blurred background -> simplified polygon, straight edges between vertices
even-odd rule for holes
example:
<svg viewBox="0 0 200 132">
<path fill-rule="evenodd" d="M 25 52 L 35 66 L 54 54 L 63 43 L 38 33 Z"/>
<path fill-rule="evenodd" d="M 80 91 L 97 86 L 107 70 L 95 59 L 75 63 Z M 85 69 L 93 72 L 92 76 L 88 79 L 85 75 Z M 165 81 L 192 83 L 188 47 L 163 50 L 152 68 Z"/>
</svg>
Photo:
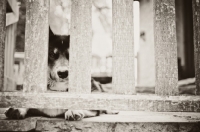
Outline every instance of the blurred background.
<svg viewBox="0 0 200 132">
<path fill-rule="evenodd" d="M 141 87 L 155 87 L 155 70 L 154 41 L 153 18 L 153 0 L 139 0 L 133 2 L 134 10 L 134 33 L 135 57 L 135 71 L 136 86 Z M 93 0 L 92 15 L 93 38 L 92 39 L 92 67 L 91 72 L 93 77 L 97 80 L 104 84 L 111 85 L 112 77 L 112 0 Z M 19 12 L 18 19 L 13 23 L 9 24 L 9 19 L 8 14 L 12 14 L 13 10 L 9 3 L 10 0 L 8 0 L 7 7 L 7 30 L 6 47 L 7 49 L 5 55 L 6 59 L 5 66 L 7 70 L 5 70 L 5 76 L 10 79 L 6 81 L 14 83 L 7 83 L 7 87 L 16 86 L 19 90 L 23 82 L 24 60 L 25 24 L 25 19 L 26 11 L 25 0 L 12 0 L 16 2 L 19 8 Z M 176 9 L 177 37 L 178 49 L 177 47 L 178 55 L 177 61 L 178 59 L 179 80 L 190 78 L 192 78 L 195 76 L 194 71 L 194 58 L 193 35 L 192 4 L 192 0 L 176 0 Z M 70 14 L 71 0 L 51 0 L 50 9 L 50 14 L 49 16 L 50 26 L 54 33 L 60 35 L 70 35 Z"/>
</svg>

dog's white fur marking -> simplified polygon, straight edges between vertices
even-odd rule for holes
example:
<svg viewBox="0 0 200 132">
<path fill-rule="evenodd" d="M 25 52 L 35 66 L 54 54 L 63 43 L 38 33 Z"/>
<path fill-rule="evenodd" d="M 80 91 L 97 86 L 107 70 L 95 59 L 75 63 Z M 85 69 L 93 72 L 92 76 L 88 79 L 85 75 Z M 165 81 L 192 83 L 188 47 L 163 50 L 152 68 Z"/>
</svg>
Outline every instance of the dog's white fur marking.
<svg viewBox="0 0 200 132">
<path fill-rule="evenodd" d="M 40 111 L 50 116 L 51 117 L 57 117 L 55 116 L 60 115 L 64 113 L 65 113 L 66 109 L 39 109 Z"/>
<path fill-rule="evenodd" d="M 68 87 L 68 82 L 56 82 L 51 86 L 49 88 L 50 90 L 59 91 L 67 91 L 68 89 L 67 85 Z"/>
<path fill-rule="evenodd" d="M 58 50 L 56 47 L 54 50 L 54 54 L 55 54 L 59 51 Z"/>
<path fill-rule="evenodd" d="M 28 109 L 24 108 L 18 108 L 19 111 L 21 116 L 24 118 L 25 118 L 25 116 L 27 113 Z"/>
</svg>

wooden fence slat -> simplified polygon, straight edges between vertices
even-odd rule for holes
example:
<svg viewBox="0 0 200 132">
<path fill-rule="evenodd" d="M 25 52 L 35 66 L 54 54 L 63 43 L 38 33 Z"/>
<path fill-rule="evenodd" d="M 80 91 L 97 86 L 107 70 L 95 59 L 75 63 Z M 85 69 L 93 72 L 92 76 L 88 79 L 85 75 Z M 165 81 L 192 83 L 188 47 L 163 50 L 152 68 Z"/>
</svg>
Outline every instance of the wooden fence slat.
<svg viewBox="0 0 200 132">
<path fill-rule="evenodd" d="M 156 69 L 156 84 L 155 93 L 159 95 L 174 95 L 178 94 L 178 89 L 177 85 L 178 79 L 177 58 L 177 43 L 176 38 L 175 7 L 175 0 L 154 0 L 154 23 L 155 43 L 155 49 Z"/>
<path fill-rule="evenodd" d="M 200 29 L 200 5 L 199 0 L 193 0 L 193 22 L 194 42 L 194 47 L 195 63 L 195 68 L 196 84 L 196 94 L 199 95 L 200 95 L 200 31 L 199 33 Z"/>
<path fill-rule="evenodd" d="M 113 0 L 112 12 L 113 16 L 113 27 L 112 31 L 113 35 L 113 75 L 112 73 L 113 92 L 119 94 L 134 94 L 135 92 L 134 68 L 134 51 L 133 36 L 134 38 L 133 29 L 133 0 Z"/>
<path fill-rule="evenodd" d="M 70 33 L 71 31 L 70 44 L 70 60 L 69 67 L 70 65 L 69 76 L 69 89 L 68 91 L 72 93 L 90 93 L 91 91 L 91 57 L 92 43 L 91 45 L 92 39 L 92 27 L 91 18 L 92 0 L 73 0 L 72 2 L 71 15 L 71 26 Z"/>
<path fill-rule="evenodd" d="M 28 0 L 30 1 L 26 1 L 26 19 L 25 40 L 25 66 L 24 81 L 23 88 L 24 86 L 24 91 L 28 92 L 35 91 L 42 92 L 40 91 L 45 91 L 47 88 L 47 67 L 48 47 L 48 32 L 49 28 L 48 17 L 49 4 L 49 0 Z"/>
<path fill-rule="evenodd" d="M 6 31 L 6 0 L 1 0 L 0 3 L 0 91 L 3 91 L 4 89 L 4 59 L 5 47 Z"/>
<path fill-rule="evenodd" d="M 5 92 L 0 94 L 0 108 L 14 107 L 19 108 L 34 108 L 67 109 L 77 109 L 81 110 L 85 109 L 94 110 L 110 110 L 141 111 L 173 112 L 200 112 L 200 96 L 168 96 L 146 95 L 129 95 L 107 94 L 75 94 L 64 92 L 38 93 L 36 97 L 34 93 L 11 92 Z"/>
</svg>

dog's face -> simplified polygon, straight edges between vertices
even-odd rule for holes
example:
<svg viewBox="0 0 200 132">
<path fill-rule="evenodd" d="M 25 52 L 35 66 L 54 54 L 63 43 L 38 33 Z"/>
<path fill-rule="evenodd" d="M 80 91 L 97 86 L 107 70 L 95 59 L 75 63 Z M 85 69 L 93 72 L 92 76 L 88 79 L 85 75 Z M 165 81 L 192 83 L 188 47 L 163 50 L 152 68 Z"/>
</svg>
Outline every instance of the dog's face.
<svg viewBox="0 0 200 132">
<path fill-rule="evenodd" d="M 69 61 L 69 48 L 70 36 L 62 36 L 54 35 L 50 29 L 49 34 L 49 45 L 48 64 L 48 78 L 49 76 L 48 85 L 49 89 L 53 90 L 62 91 L 66 91 L 68 88 L 68 79 Z"/>
</svg>

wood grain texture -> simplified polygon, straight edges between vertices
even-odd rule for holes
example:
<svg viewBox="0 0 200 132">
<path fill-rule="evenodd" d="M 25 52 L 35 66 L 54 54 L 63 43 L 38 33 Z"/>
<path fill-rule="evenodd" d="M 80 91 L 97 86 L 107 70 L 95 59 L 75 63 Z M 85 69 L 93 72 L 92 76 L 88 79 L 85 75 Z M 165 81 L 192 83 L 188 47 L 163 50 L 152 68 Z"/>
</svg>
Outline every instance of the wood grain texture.
<svg viewBox="0 0 200 132">
<path fill-rule="evenodd" d="M 113 92 L 119 94 L 133 94 L 135 93 L 135 89 L 134 68 L 134 55 L 133 32 L 133 1 L 131 0 L 113 0 L 112 12 L 113 16 L 113 31 L 112 29 L 113 37 L 113 54 L 112 58 L 113 62 L 113 70 L 112 74 L 113 78 L 112 80 L 113 86 Z"/>
<path fill-rule="evenodd" d="M 72 93 L 90 93 L 91 91 L 91 63 L 92 37 L 92 27 L 91 18 L 92 0 L 73 0 L 72 3 L 71 14 L 71 18 L 70 39 L 70 60 L 69 67 L 70 65 L 69 76 L 69 87 L 68 91 Z"/>
<path fill-rule="evenodd" d="M 3 91 L 4 89 L 4 61 L 5 57 L 4 59 L 5 47 L 6 31 L 6 0 L 1 0 L 0 3 L 0 91 Z"/>
<path fill-rule="evenodd" d="M 194 47 L 195 63 L 195 68 L 196 84 L 196 94 L 200 95 L 200 32 L 199 34 L 200 28 L 200 5 L 199 0 L 194 0 L 192 1 L 193 3 L 193 23 L 194 39 Z"/>
<path fill-rule="evenodd" d="M 49 0 L 30 0 L 26 2 L 26 19 L 25 40 L 25 66 L 24 81 L 23 88 L 25 92 L 41 92 L 46 90 L 47 86 L 47 67 L 48 47 L 48 32 L 49 28 L 48 17 L 49 4 Z"/>
<path fill-rule="evenodd" d="M 156 70 L 156 84 L 155 93 L 159 95 L 177 95 L 178 93 L 178 89 L 177 85 L 178 79 L 177 58 L 177 43 L 176 38 L 175 7 L 175 0 L 154 0 L 154 20 L 155 46 L 155 50 Z"/>
<path fill-rule="evenodd" d="M 145 95 L 127 95 L 105 94 L 82 94 L 56 93 L 39 93 L 37 94 L 17 92 L 15 93 L 5 92 L 0 94 L 0 108 L 14 107 L 21 108 L 52 108 L 84 109 L 104 110 L 105 109 L 112 110 L 116 110 L 147 111 L 157 111 L 164 112 L 171 111 L 200 112 L 200 96 L 167 96 Z"/>
<path fill-rule="evenodd" d="M 199 124 L 200 123 L 147 123 L 139 122 L 141 123 L 129 122 L 122 122 L 124 123 L 116 122 L 117 123 L 111 122 L 113 123 L 105 122 L 69 122 L 58 120 L 54 121 L 50 120 L 38 120 L 37 124 L 36 131 L 44 131 L 44 130 L 48 132 L 55 131 L 75 132 L 81 132 L 79 131 L 88 132 L 160 132 L 158 131 L 167 132 L 196 132 L 200 131 Z"/>
<path fill-rule="evenodd" d="M 110 131 L 120 131 L 118 132 L 125 131 L 139 131 L 143 132 L 148 131 L 155 131 L 153 132 L 162 131 L 177 131 L 179 132 L 184 131 L 188 131 L 192 132 L 195 130 L 199 130 L 198 123 L 200 120 L 200 114 L 192 112 L 147 112 L 127 111 L 121 111 L 116 115 L 103 114 L 99 116 L 90 118 L 85 118 L 78 122 L 70 122 L 63 119 L 65 118 L 56 118 L 35 117 L 27 118 L 23 120 L 5 120 L 6 118 L 4 114 L 0 115 L 0 131 L 15 131 L 13 130 L 22 131 L 34 130 L 41 131 L 61 131 L 59 130 L 68 131 L 81 131 L 90 132 L 97 131 L 97 132 L 101 131 L 105 132 Z M 125 128 L 120 126 L 128 126 Z"/>
<path fill-rule="evenodd" d="M 36 127 L 36 123 L 38 118 L 39 119 L 38 117 L 33 117 L 35 118 L 29 118 L 22 120 L 0 120 L 0 131 L 9 131 L 7 132 L 11 131 L 9 132 L 14 131 L 30 131 L 35 129 Z"/>
</svg>

